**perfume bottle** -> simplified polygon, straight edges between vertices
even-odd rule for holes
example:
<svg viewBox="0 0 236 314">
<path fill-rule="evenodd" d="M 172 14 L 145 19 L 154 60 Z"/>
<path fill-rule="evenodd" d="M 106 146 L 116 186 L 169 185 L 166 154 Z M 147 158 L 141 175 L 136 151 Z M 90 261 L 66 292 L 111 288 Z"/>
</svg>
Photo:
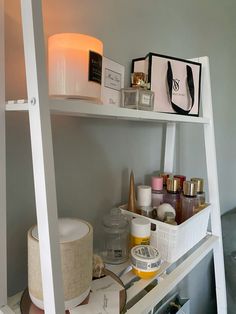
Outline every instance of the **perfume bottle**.
<svg viewBox="0 0 236 314">
<path fill-rule="evenodd" d="M 181 195 L 181 223 L 185 221 L 195 214 L 198 210 L 198 204 L 196 184 L 194 181 L 184 181 L 183 186 L 183 192 Z"/>
<path fill-rule="evenodd" d="M 173 177 L 167 179 L 167 192 L 168 193 L 164 194 L 164 203 L 169 203 L 175 209 L 176 213 L 176 220 L 177 224 L 180 224 L 181 222 L 181 210 L 180 193 L 179 188 L 180 190 L 180 182 L 179 178 L 173 178 Z"/>
<path fill-rule="evenodd" d="M 167 179 L 173 175 L 171 173 L 163 172 L 164 173 L 160 173 L 160 177 L 164 178 L 163 179 L 163 189 L 166 190 L 167 184 Z"/>
<path fill-rule="evenodd" d="M 199 204 L 199 210 L 203 209 L 206 205 L 205 200 L 204 183 L 204 180 L 201 178 L 191 178 L 191 181 L 194 181 L 196 184 L 197 193 L 197 197 Z"/>
<path fill-rule="evenodd" d="M 121 89 L 121 106 L 126 108 L 153 111 L 154 105 L 154 92 L 153 92 L 147 88 L 149 88 L 149 84 L 147 82 L 147 75 L 144 73 L 140 72 L 136 72 L 131 75 L 131 88 L 125 88 Z"/>
<path fill-rule="evenodd" d="M 165 194 L 165 190 L 163 190 L 163 177 L 153 176 L 151 180 L 152 194 L 152 205 L 153 207 L 157 207 L 163 203 L 163 195 Z"/>
<path fill-rule="evenodd" d="M 184 190 L 183 189 L 183 182 L 186 181 L 186 176 L 182 175 L 174 175 L 174 178 L 179 178 L 180 180 L 180 191 Z"/>
</svg>

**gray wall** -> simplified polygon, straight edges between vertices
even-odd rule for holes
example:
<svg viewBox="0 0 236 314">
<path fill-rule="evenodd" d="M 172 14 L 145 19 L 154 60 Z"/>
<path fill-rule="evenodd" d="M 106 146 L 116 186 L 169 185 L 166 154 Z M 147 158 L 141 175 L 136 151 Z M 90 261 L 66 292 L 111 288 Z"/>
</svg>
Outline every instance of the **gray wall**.
<svg viewBox="0 0 236 314">
<path fill-rule="evenodd" d="M 217 0 L 181 0 L 177 1 L 165 0 L 136 0 L 124 1 L 104 0 L 96 1 L 60 0 L 44 0 L 43 5 L 45 28 L 45 39 L 52 34 L 62 32 L 79 32 L 96 36 L 104 42 L 104 54 L 126 66 L 126 82 L 128 82 L 131 58 L 143 56 L 150 51 L 184 58 L 188 58 L 206 55 L 210 57 L 218 169 L 221 207 L 222 213 L 235 207 L 234 186 L 228 183 L 236 173 L 234 134 L 236 130 L 234 119 L 236 112 L 234 101 L 235 51 L 236 53 L 235 37 L 236 21 L 235 17 L 236 3 L 232 0 L 221 1 Z M 95 225 L 96 239 L 100 232 L 99 224 L 100 217 L 114 205 L 127 200 L 128 174 L 131 168 L 135 171 L 137 183 L 148 182 L 148 175 L 161 168 L 162 126 L 150 123 L 52 116 L 59 215 L 77 216 L 88 220 Z M 26 114 L 7 113 L 7 177 L 9 282 L 9 295 L 26 286 L 26 231 L 35 221 L 35 209 L 28 118 Z M 6 93 L 7 99 L 26 97 L 22 39 L 19 2 L 15 0 L 6 0 Z M 178 143 L 176 165 L 176 171 L 191 176 L 206 176 L 202 130 L 197 126 L 180 126 L 178 130 Z M 198 290 L 189 289 L 202 273 L 202 278 L 211 277 L 212 266 L 209 258 L 191 274 L 193 280 L 183 282 L 185 289 L 192 297 L 199 291 L 197 300 L 202 299 L 205 306 L 200 313 L 209 313 L 215 309 L 206 302 L 211 290 L 212 280 L 202 284 L 198 281 Z M 196 297 L 194 309 L 191 313 L 198 313 Z"/>
</svg>

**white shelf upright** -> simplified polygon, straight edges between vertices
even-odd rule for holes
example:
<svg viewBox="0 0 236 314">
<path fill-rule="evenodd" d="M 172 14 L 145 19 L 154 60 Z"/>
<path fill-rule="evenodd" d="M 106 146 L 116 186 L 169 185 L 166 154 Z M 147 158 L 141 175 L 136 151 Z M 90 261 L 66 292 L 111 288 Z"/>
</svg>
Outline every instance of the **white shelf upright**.
<svg viewBox="0 0 236 314">
<path fill-rule="evenodd" d="M 37 220 L 39 236 L 40 258 L 45 312 L 48 314 L 64 314 L 64 300 L 59 242 L 57 206 L 54 165 L 51 126 L 48 92 L 46 69 L 42 12 L 41 1 L 35 0 L 21 0 L 23 35 L 26 68 L 27 88 L 29 103 L 29 115 L 32 153 L 36 206 Z"/>
<path fill-rule="evenodd" d="M 5 131 L 5 74 L 4 39 L 4 1 L 0 0 L 0 266 L 0 313 L 3 308 L 7 303 L 7 263 L 6 234 L 7 230 L 6 229 L 6 154 Z"/>
<path fill-rule="evenodd" d="M 218 182 L 217 165 L 215 144 L 214 125 L 213 119 L 212 100 L 210 74 L 209 57 L 201 57 L 190 60 L 200 62 L 202 66 L 201 94 L 202 104 L 203 118 L 207 119 L 209 123 L 204 123 L 204 133 L 205 149 L 207 172 L 207 177 L 209 193 L 209 202 L 212 207 L 210 218 L 211 218 L 211 231 L 214 236 L 217 236 L 217 242 L 213 248 L 214 268 L 216 288 L 217 305 L 218 313 L 226 314 L 227 312 L 226 292 L 225 279 L 224 263 L 222 239 L 221 220 L 220 206 L 218 186 Z M 172 122 L 167 124 L 166 129 L 165 156 L 164 161 L 164 172 L 173 172 L 175 139 L 176 123 Z"/>
<path fill-rule="evenodd" d="M 227 314 L 227 309 L 223 254 L 220 212 L 216 156 L 213 119 L 209 64 L 208 58 L 204 57 L 194 60 L 202 63 L 202 85 L 201 83 L 203 116 L 199 117 L 184 116 L 134 110 L 123 108 L 117 108 L 106 105 L 100 106 L 96 104 L 79 101 L 49 99 L 47 83 L 41 0 L 21 0 L 23 32 L 28 96 L 28 102 L 23 104 L 12 103 L 5 105 L 4 66 L 4 13 L 3 6 L 4 0 L 0 0 L 0 151 L 0 266 L 0 314 L 6 314 L 13 313 L 7 305 L 6 215 L 5 133 L 5 111 L 28 111 L 29 115 L 33 165 L 37 219 L 39 234 L 40 254 L 45 312 L 47 314 L 64 314 L 63 290 L 59 242 L 56 191 L 51 126 L 50 113 L 89 117 L 149 121 L 166 124 L 166 143 L 165 148 L 164 171 L 173 172 L 175 144 L 176 123 L 198 123 L 204 127 L 204 134 L 209 192 L 209 199 L 212 208 L 211 221 L 212 235 L 208 235 L 202 244 L 193 250 L 191 254 L 169 274 L 161 273 L 162 280 L 150 292 L 128 309 L 127 313 L 133 314 L 146 313 L 150 310 L 202 260 L 209 252 L 213 250 L 218 314 Z M 147 284 L 141 281 L 132 287 L 127 291 L 129 300 Z"/>
</svg>

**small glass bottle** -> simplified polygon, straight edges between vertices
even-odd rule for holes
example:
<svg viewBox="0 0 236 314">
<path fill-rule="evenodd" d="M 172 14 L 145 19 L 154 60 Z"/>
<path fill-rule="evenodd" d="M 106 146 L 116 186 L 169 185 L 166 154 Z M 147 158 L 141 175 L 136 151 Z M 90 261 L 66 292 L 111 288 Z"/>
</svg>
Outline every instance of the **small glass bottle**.
<svg viewBox="0 0 236 314">
<path fill-rule="evenodd" d="M 165 190 L 163 190 L 163 177 L 153 176 L 151 180 L 152 194 L 152 205 L 153 207 L 157 207 L 163 203 L 163 195 L 165 194 Z"/>
<path fill-rule="evenodd" d="M 104 247 L 102 255 L 104 262 L 112 264 L 118 264 L 122 263 L 128 259 L 129 253 L 129 225 L 127 220 L 118 207 L 111 210 L 110 214 L 106 215 L 103 219 L 103 223 L 104 239 L 103 238 Z"/>
<path fill-rule="evenodd" d="M 164 222 L 168 224 L 175 225 L 177 225 L 177 222 L 175 220 L 175 216 L 173 212 L 167 212 L 165 216 Z"/>
<path fill-rule="evenodd" d="M 206 205 L 205 200 L 204 183 L 204 180 L 201 178 L 191 178 L 191 182 L 192 181 L 196 182 L 197 196 L 197 197 L 199 204 L 199 210 L 203 209 Z"/>
<path fill-rule="evenodd" d="M 183 194 L 181 194 L 181 223 L 185 221 L 195 214 L 197 212 L 198 208 L 198 200 L 196 196 L 197 192 L 196 191 L 196 183 L 193 181 L 184 181 L 183 186 Z"/>
<path fill-rule="evenodd" d="M 180 224 L 181 218 L 181 208 L 179 186 L 180 188 L 180 182 L 179 178 L 168 178 L 167 181 L 167 192 L 164 196 L 164 203 L 169 203 L 175 209 L 176 213 L 176 220 L 177 224 Z"/>
<path fill-rule="evenodd" d="M 145 73 L 141 72 L 136 72 L 131 74 L 131 88 L 125 88 L 121 89 L 121 106 L 126 108 L 153 111 L 154 107 L 154 92 L 148 89 L 149 85 L 151 85 L 147 83 L 147 76 Z"/>
</svg>

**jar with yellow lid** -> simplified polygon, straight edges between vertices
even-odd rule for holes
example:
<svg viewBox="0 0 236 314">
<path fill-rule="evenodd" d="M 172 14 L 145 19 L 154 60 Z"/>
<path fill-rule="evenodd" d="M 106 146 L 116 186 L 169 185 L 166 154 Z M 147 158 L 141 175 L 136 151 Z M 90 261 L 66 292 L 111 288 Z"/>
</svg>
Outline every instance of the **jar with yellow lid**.
<svg viewBox="0 0 236 314">
<path fill-rule="evenodd" d="M 149 220 L 141 217 L 136 218 L 132 219 L 131 224 L 131 247 L 133 247 L 137 245 L 146 245 L 150 244 L 151 226 L 151 224 Z"/>
<path fill-rule="evenodd" d="M 136 275 L 143 279 L 149 279 L 153 277 L 158 274 L 159 268 L 160 270 L 161 259 L 159 251 L 155 248 L 149 245 L 140 245 L 133 247 L 131 250 L 131 261 L 132 269 L 135 275 Z"/>
</svg>

